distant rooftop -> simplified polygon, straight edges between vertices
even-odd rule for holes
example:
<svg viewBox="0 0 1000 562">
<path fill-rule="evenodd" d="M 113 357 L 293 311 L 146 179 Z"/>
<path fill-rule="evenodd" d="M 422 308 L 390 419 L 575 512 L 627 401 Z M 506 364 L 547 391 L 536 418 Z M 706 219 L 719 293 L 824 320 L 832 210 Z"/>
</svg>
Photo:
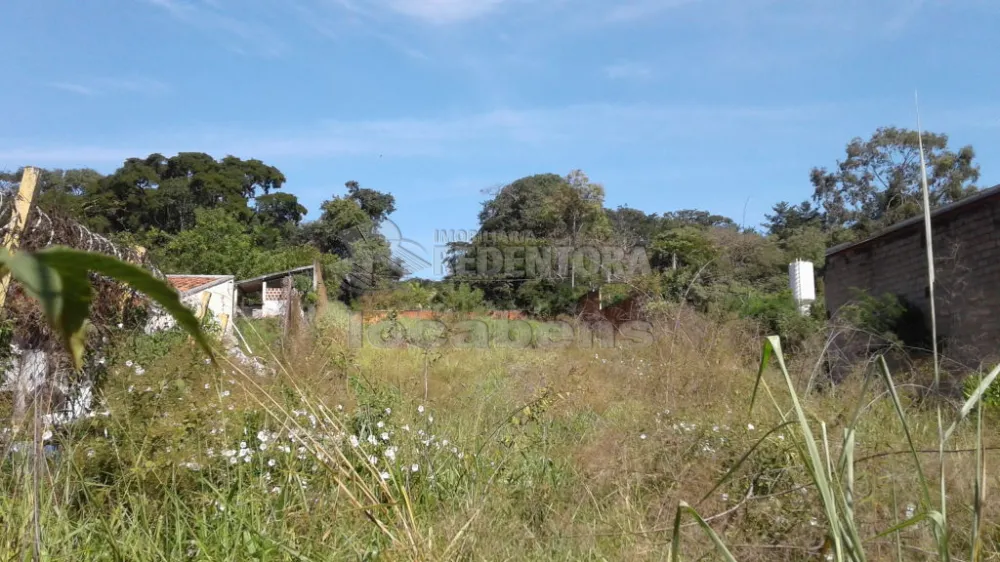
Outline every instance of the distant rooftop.
<svg viewBox="0 0 1000 562">
<path fill-rule="evenodd" d="M 286 278 L 287 277 L 299 273 L 313 273 L 314 265 L 307 265 L 283 271 L 271 273 L 248 279 L 235 282 L 240 290 L 245 293 L 253 293 L 262 289 L 263 283 Z"/>
</svg>

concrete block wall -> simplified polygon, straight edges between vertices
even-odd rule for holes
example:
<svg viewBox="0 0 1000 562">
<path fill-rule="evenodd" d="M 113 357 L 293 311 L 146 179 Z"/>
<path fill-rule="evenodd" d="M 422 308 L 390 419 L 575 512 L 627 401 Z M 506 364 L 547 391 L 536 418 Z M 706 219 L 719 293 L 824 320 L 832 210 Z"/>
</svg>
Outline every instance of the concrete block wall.
<svg viewBox="0 0 1000 562">
<path fill-rule="evenodd" d="M 939 337 L 944 340 L 943 354 L 972 367 L 1000 356 L 1000 190 L 994 194 L 952 206 L 932 216 L 932 229 L 936 276 L 935 300 Z M 852 288 L 859 288 L 874 296 L 890 293 L 903 298 L 923 311 L 929 330 L 930 308 L 923 222 L 918 220 L 874 238 L 842 249 L 834 249 L 827 255 L 824 281 L 827 309 L 833 314 L 852 299 Z"/>
</svg>

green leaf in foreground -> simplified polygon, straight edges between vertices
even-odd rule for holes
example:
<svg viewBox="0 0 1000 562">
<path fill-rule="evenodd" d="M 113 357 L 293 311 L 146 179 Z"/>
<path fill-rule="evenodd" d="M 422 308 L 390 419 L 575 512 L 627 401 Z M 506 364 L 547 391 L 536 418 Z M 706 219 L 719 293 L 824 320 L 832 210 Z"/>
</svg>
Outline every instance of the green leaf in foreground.
<svg viewBox="0 0 1000 562">
<path fill-rule="evenodd" d="M 672 562 L 680 562 L 680 535 L 681 519 L 684 512 L 690 514 L 714 544 L 719 555 L 728 562 L 737 562 L 722 540 L 701 516 L 689 505 L 685 501 L 680 501 L 676 510 L 672 536 L 670 558 Z"/>
<path fill-rule="evenodd" d="M 85 334 L 92 298 L 92 290 L 88 275 L 92 271 L 126 284 L 141 292 L 160 305 L 175 318 L 178 324 L 193 337 L 211 358 L 214 354 L 192 311 L 181 302 L 178 294 L 165 282 L 155 278 L 147 271 L 107 255 L 81 251 L 60 247 L 53 247 L 34 253 L 12 253 L 0 248 L 0 268 L 6 269 L 31 297 L 39 302 L 50 324 L 59 334 L 77 369 L 82 367 Z"/>
</svg>

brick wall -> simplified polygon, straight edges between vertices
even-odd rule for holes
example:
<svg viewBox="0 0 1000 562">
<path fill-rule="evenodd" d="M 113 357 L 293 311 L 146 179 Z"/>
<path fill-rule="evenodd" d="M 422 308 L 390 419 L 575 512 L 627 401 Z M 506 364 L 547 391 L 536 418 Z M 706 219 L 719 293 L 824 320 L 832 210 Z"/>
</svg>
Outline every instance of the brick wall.
<svg viewBox="0 0 1000 562">
<path fill-rule="evenodd" d="M 979 362 L 1000 356 L 1000 190 L 993 189 L 982 197 L 944 208 L 932 217 L 932 230 L 936 272 L 935 299 L 939 338 L 943 340 L 943 353 L 949 357 L 975 367 Z M 930 319 L 924 225 L 921 220 L 902 223 L 898 228 L 873 239 L 841 249 L 835 248 L 827 255 L 824 282 L 827 309 L 833 313 L 852 299 L 851 287 L 861 288 L 874 296 L 890 293 L 904 298 L 925 313 L 928 332 Z"/>
</svg>

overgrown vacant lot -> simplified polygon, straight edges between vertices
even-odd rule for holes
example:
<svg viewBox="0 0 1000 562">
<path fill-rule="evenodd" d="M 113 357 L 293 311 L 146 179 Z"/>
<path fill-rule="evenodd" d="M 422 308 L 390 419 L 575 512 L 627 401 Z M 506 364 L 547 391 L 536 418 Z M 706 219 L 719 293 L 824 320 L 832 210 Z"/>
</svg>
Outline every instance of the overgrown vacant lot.
<svg viewBox="0 0 1000 562">
<path fill-rule="evenodd" d="M 816 449 L 810 449 L 782 371 L 771 361 L 751 407 L 764 341 L 737 324 L 719 325 L 692 314 L 657 323 L 652 344 L 627 348 L 491 349 L 351 348 L 343 317 L 330 313 L 293 341 L 280 341 L 274 326 L 260 322 L 241 326 L 266 368 L 224 359 L 215 367 L 180 333 L 133 337 L 109 355 L 96 415 L 56 433 L 38 482 L 41 551 L 48 560 L 667 560 L 678 551 L 684 560 L 725 559 L 692 511 L 683 511 L 675 531 L 679 501 L 689 503 L 737 560 L 832 560 L 839 542 L 856 535 L 864 551 L 841 544 L 843 559 L 896 560 L 939 559 L 941 544 L 957 560 L 970 560 L 977 527 L 982 560 L 1000 557 L 995 465 L 996 420 L 985 410 L 983 424 L 985 502 L 977 502 L 977 410 L 970 411 L 944 445 L 940 456 L 938 411 L 945 430 L 960 416 L 961 400 L 917 399 L 920 375 L 895 371 L 898 397 L 916 453 L 912 451 L 892 397 L 878 368 L 804 395 L 818 356 L 806 351 L 787 353 L 788 370 Z M 33 537 L 33 475 L 23 453 L 8 450 L 2 476 L 0 553 L 10 560 L 31 556 Z M 853 445 L 842 463 L 846 433 L 854 425 Z M 878 536 L 898 523 L 915 518 L 898 533 Z M 942 481 L 948 504 L 941 506 Z"/>
</svg>

